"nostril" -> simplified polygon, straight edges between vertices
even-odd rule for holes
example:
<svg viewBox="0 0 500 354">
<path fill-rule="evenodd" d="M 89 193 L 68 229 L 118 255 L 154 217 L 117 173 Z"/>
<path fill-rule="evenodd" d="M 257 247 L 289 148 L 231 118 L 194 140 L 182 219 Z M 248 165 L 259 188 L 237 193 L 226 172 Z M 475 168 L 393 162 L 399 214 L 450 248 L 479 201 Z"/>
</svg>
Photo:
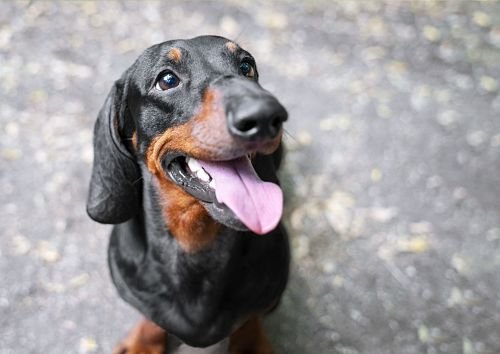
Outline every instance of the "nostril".
<svg viewBox="0 0 500 354">
<path fill-rule="evenodd" d="M 237 121 L 236 127 L 239 131 L 244 132 L 248 132 L 256 128 L 257 126 L 257 121 L 255 120 L 249 119 L 245 119 L 238 122 Z"/>
<path fill-rule="evenodd" d="M 271 123 L 273 128 L 277 131 L 281 128 L 282 122 L 282 121 L 281 117 L 274 117 L 274 118 Z"/>
</svg>

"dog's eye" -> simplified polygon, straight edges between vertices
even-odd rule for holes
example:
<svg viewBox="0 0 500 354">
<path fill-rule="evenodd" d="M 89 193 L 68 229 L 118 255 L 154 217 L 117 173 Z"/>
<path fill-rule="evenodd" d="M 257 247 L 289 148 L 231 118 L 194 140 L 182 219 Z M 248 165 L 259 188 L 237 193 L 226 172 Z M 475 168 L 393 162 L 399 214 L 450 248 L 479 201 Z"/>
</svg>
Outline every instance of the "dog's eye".
<svg viewBox="0 0 500 354">
<path fill-rule="evenodd" d="M 178 77 L 172 73 L 171 72 L 167 72 L 167 73 L 161 75 L 161 76 L 158 80 L 155 87 L 156 89 L 164 91 L 175 87 L 179 85 L 180 81 Z"/>
<path fill-rule="evenodd" d="M 255 75 L 255 71 L 254 66 L 250 63 L 246 61 L 245 61 L 240 64 L 239 69 L 242 75 L 247 76 L 245 77 L 253 78 Z"/>
</svg>

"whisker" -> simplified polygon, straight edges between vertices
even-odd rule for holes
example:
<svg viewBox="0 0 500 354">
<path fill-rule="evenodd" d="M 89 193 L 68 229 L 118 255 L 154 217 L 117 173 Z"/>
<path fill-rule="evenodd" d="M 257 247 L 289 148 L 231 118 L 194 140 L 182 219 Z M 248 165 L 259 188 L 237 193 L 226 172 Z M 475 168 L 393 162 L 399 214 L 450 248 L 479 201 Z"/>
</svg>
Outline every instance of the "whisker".
<svg viewBox="0 0 500 354">
<path fill-rule="evenodd" d="M 298 139 L 293 136 L 288 130 L 284 128 L 284 130 L 283 128 L 285 134 L 296 142 L 298 142 Z"/>
<path fill-rule="evenodd" d="M 240 30 L 240 31 L 237 35 L 235 39 L 233 41 L 236 43 L 238 43 L 241 37 L 248 27 L 248 25 L 246 26 Z"/>
<path fill-rule="evenodd" d="M 136 180 L 133 182 L 132 181 L 132 185 L 135 185 L 142 180 L 143 180 L 143 177 L 142 176 Z"/>
</svg>

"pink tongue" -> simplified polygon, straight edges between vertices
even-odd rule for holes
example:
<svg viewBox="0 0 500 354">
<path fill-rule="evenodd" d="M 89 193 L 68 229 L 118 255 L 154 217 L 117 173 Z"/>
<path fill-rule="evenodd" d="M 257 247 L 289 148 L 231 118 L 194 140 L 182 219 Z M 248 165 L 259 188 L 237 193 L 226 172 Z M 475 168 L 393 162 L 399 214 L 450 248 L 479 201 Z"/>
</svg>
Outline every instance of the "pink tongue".
<svg viewBox="0 0 500 354">
<path fill-rule="evenodd" d="M 215 181 L 216 187 L 215 189 L 217 200 L 229 207 L 240 220 L 252 231 L 258 234 L 265 234 L 273 230 L 277 225 L 282 215 L 283 207 L 283 194 L 280 187 L 273 183 L 263 181 L 258 177 L 249 160 L 246 156 L 232 161 L 217 162 L 199 161 L 201 165 L 212 177 Z"/>
</svg>

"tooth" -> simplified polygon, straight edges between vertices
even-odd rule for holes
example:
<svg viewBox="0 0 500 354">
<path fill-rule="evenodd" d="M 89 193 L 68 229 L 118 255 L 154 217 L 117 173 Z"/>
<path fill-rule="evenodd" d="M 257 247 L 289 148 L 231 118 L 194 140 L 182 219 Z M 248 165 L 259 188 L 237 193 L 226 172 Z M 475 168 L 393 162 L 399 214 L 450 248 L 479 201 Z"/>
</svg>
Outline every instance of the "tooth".
<svg viewBox="0 0 500 354">
<path fill-rule="evenodd" d="M 199 164 L 198 160 L 197 160 L 193 158 L 188 158 L 187 161 L 189 167 L 192 172 L 196 173 L 197 171 L 201 169 L 201 165 Z"/>
<path fill-rule="evenodd" d="M 210 179 L 211 178 L 209 174 L 202 168 L 200 168 L 196 173 L 197 177 L 201 180 L 205 182 L 208 182 Z"/>
<path fill-rule="evenodd" d="M 213 189 L 217 188 L 216 187 L 216 184 L 214 179 L 212 179 L 209 184 L 209 186 Z"/>
</svg>

